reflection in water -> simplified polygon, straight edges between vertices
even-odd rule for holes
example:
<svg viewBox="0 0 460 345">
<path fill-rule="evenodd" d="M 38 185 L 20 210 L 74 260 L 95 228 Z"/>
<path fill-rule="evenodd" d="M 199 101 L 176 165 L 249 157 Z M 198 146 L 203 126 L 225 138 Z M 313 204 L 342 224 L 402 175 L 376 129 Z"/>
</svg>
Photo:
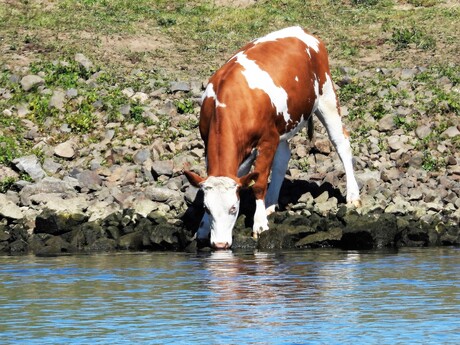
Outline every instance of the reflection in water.
<svg viewBox="0 0 460 345">
<path fill-rule="evenodd" d="M 56 257 L 52 258 L 28 257 L 0 257 L 0 344 L 233 344 L 239 343 L 250 344 L 460 344 L 460 250 L 455 248 L 404 249 L 399 252 L 347 252 L 335 250 L 320 250 L 268 253 L 237 253 L 226 251 L 197 254 L 149 253 Z"/>
</svg>

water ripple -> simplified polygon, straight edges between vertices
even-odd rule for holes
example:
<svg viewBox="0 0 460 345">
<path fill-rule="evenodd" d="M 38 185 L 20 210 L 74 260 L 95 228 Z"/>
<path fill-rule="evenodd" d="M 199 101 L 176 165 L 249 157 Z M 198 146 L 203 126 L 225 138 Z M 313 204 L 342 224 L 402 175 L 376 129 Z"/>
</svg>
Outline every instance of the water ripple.
<svg viewBox="0 0 460 345">
<path fill-rule="evenodd" d="M 229 251 L 202 254 L 146 253 L 107 255 L 68 256 L 49 258 L 31 257 L 0 257 L 0 337 L 2 344 L 301 344 L 460 344 L 460 251 L 457 247 L 390 251 L 349 252 L 334 250 L 318 250 L 271 253 L 233 253 Z"/>
</svg>

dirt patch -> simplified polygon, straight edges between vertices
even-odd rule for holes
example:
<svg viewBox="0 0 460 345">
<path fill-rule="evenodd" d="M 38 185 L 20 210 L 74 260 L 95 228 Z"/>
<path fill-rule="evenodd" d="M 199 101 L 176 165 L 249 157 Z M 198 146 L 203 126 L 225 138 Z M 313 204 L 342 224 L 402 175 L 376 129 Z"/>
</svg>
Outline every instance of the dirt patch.
<svg viewBox="0 0 460 345">
<path fill-rule="evenodd" d="M 256 0 L 215 0 L 214 3 L 217 6 L 234 7 L 238 7 L 242 8 L 247 7 L 253 5 L 258 1 Z"/>
</svg>

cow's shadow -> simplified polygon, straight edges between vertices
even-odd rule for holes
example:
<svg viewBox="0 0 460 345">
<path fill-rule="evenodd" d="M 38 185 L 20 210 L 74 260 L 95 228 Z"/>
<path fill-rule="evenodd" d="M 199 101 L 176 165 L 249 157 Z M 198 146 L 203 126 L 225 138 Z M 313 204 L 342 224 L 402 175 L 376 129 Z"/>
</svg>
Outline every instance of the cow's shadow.
<svg viewBox="0 0 460 345">
<path fill-rule="evenodd" d="M 342 194 L 339 188 L 335 187 L 327 181 L 319 185 L 317 183 L 304 180 L 294 180 L 284 179 L 280 193 L 278 209 L 283 212 L 288 206 L 297 204 L 301 196 L 309 191 L 314 199 L 315 198 L 327 191 L 330 197 L 335 197 L 339 204 L 346 203 L 346 199 Z M 203 202 L 203 194 L 200 189 L 197 194 L 195 199 L 184 214 L 182 218 L 185 227 L 190 231 L 194 233 L 198 228 L 204 213 Z M 255 210 L 255 198 L 252 189 L 242 189 L 240 192 L 240 209 L 239 216 L 245 215 L 245 227 L 252 227 L 253 223 L 253 218 Z"/>
</svg>

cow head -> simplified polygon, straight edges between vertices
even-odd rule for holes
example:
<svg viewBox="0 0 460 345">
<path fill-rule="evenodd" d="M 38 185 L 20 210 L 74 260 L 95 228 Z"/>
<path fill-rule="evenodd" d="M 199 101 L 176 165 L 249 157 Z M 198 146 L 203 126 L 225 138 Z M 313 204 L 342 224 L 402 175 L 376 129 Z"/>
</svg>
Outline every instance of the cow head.
<svg viewBox="0 0 460 345">
<path fill-rule="evenodd" d="M 208 214 L 210 227 L 210 240 L 211 246 L 217 249 L 227 249 L 231 247 L 232 243 L 232 233 L 234 225 L 237 219 L 240 205 L 239 190 L 243 187 L 247 187 L 254 183 L 258 176 L 258 173 L 250 173 L 241 178 L 232 178 L 224 176 L 210 176 L 207 178 L 203 178 L 192 172 L 186 170 L 185 174 L 190 183 L 194 186 L 203 190 L 204 196 L 204 204 L 205 212 Z"/>
</svg>

